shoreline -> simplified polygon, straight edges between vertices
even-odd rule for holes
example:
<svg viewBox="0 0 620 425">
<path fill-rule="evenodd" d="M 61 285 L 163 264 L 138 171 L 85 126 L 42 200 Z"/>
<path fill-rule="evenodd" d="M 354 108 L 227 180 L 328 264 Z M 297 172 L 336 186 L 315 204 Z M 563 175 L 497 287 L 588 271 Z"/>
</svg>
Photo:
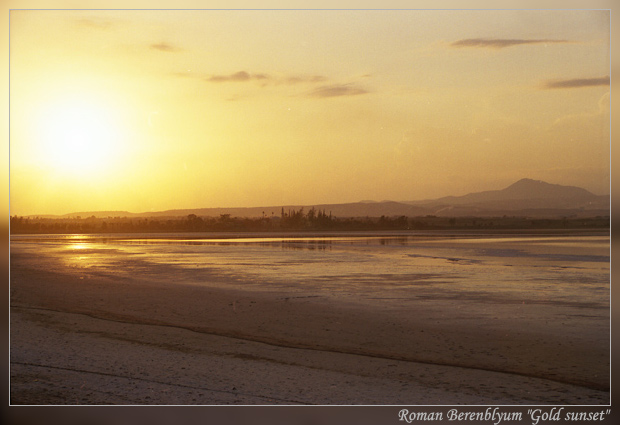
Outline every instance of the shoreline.
<svg viewBox="0 0 620 425">
<path fill-rule="evenodd" d="M 312 229 L 304 230 L 226 231 L 179 231 L 117 232 L 84 232 L 62 233 L 24 232 L 10 232 L 10 236 L 19 238 L 30 237 L 38 237 L 61 238 L 82 236 L 96 238 L 115 238 L 129 236 L 133 238 L 140 237 L 178 237 L 218 239 L 262 238 L 266 235 L 276 238 L 304 238 L 310 235 L 317 238 L 342 236 L 351 237 L 384 237 L 404 236 L 408 237 L 425 236 L 449 237 L 462 235 L 471 236 L 519 236 L 526 235 L 549 236 L 610 236 L 610 227 L 604 228 L 503 228 L 453 229 L 389 230 L 316 230 Z"/>
<path fill-rule="evenodd" d="M 90 369 L 100 372 L 105 359 L 89 365 L 98 354 L 90 349 L 99 345 L 123 358 L 136 351 L 139 359 L 180 357 L 198 369 L 218 359 L 229 365 L 221 370 L 238 369 L 244 373 L 220 371 L 222 382 L 238 385 L 258 366 L 270 365 L 269 379 L 279 382 L 297 374 L 317 380 L 309 394 L 302 381 L 286 388 L 307 393 L 301 399 L 269 393 L 275 404 L 410 404 L 418 398 L 428 404 L 600 404 L 609 402 L 608 364 L 609 360 L 608 320 L 593 317 L 567 326 L 555 318 L 565 310 L 556 306 L 549 312 L 547 324 L 527 319 L 529 311 L 536 311 L 537 319 L 545 315 L 537 305 L 488 305 L 487 313 L 476 312 L 478 304 L 451 300 L 416 300 L 405 306 L 380 300 L 370 303 L 339 296 L 259 288 L 231 288 L 216 282 L 209 286 L 162 282 L 141 278 L 119 280 L 109 276 L 76 276 L 74 272 L 56 273 L 31 267 L 21 254 L 11 256 L 11 404 L 27 403 L 33 382 L 21 382 L 30 374 L 60 395 L 78 390 L 57 388 L 40 369 L 63 370 L 62 358 L 73 351 L 76 364 L 86 361 Z M 255 383 L 246 388 L 248 396 L 231 400 L 216 397 L 218 386 L 205 386 L 213 391 L 198 401 L 186 400 L 182 404 L 229 404 L 240 400 L 256 405 L 264 389 Z M 168 404 L 165 397 L 145 399 L 141 391 L 115 390 L 112 394 L 138 404 Z M 328 382 L 344 375 L 357 383 L 338 393 Z M 68 340 L 86 338 L 65 346 L 45 335 L 56 332 Z M 139 362 L 130 365 L 124 379 L 137 379 L 134 372 L 141 367 Z M 177 370 L 160 378 L 171 386 L 177 379 Z M 383 380 L 379 392 L 372 390 L 370 378 Z M 196 340 L 197 348 L 183 340 L 190 332 Z M 34 404 L 53 403 L 53 397 L 43 397 Z M 161 343 L 161 338 L 170 334 L 176 343 Z M 222 353 L 220 348 L 232 344 L 235 348 Z M 102 403 L 94 395 L 85 402 Z M 162 364 L 148 368 L 152 375 Z M 275 350 L 280 357 L 268 361 Z M 311 365 L 300 359 L 313 358 Z M 148 338 L 140 335 L 148 327 Z M 113 373 L 109 380 L 120 379 Z M 244 351 L 241 346 L 255 347 Z"/>
</svg>

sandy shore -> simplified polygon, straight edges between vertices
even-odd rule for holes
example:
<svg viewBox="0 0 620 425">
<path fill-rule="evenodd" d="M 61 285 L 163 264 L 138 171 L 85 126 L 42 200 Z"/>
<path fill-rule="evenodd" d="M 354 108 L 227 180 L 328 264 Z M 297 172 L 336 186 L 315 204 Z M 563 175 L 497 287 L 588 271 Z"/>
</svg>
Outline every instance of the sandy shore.
<svg viewBox="0 0 620 425">
<path fill-rule="evenodd" d="M 169 284 L 146 278 L 121 279 L 53 272 L 34 267 L 23 254 L 14 254 L 11 259 L 11 404 L 247 404 L 419 405 L 440 404 L 607 404 L 609 400 L 609 328 L 601 318 L 589 320 L 586 308 L 583 321 L 563 320 L 561 305 L 549 310 L 546 321 L 540 305 L 500 305 L 479 311 L 450 300 L 419 300 L 402 308 L 386 303 L 385 308 L 323 294 L 180 284 Z M 536 309 L 536 315 L 528 315 L 528 309 Z"/>
</svg>

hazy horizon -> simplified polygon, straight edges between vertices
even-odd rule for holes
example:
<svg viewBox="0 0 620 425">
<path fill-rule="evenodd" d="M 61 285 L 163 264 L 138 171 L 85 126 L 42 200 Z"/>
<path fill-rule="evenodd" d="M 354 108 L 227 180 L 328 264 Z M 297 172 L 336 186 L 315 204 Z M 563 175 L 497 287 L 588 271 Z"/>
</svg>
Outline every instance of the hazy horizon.
<svg viewBox="0 0 620 425">
<path fill-rule="evenodd" d="M 331 203 L 321 202 L 306 204 L 298 204 L 288 203 L 269 205 L 265 204 L 259 205 L 245 205 L 232 207 L 223 205 L 215 206 L 198 206 L 186 208 L 168 208 L 164 210 L 137 211 L 125 210 L 77 210 L 54 214 L 46 213 L 41 213 L 23 214 L 22 217 L 40 217 L 51 216 L 60 217 L 68 215 L 98 213 L 119 212 L 123 212 L 140 215 L 152 213 L 155 214 L 170 211 L 187 211 L 210 210 L 252 210 L 289 208 L 318 208 L 328 205 L 332 206 L 354 204 L 364 204 L 399 203 L 406 204 L 412 202 L 431 202 L 448 197 L 460 198 L 462 195 L 450 195 L 434 198 L 399 200 L 388 199 L 376 200 L 369 199 L 346 202 L 335 202 Z M 560 186 L 564 188 L 569 188 L 584 189 L 576 186 L 568 186 L 558 185 L 554 183 L 535 180 L 527 178 L 523 178 L 507 187 L 478 192 L 470 192 L 463 195 L 469 195 L 490 192 L 501 192 L 509 187 L 527 180 L 534 183 L 540 183 L 552 186 Z M 610 194 L 598 194 L 590 192 L 593 196 L 610 196 Z M 559 208 L 547 207 L 551 209 L 557 209 Z M 11 214 L 11 216 L 19 216 L 16 214 Z M 536 195 L 531 197 L 535 199 Z"/>
<path fill-rule="evenodd" d="M 373 200 L 411 201 L 502 189 L 523 178 L 583 188 L 597 195 L 609 195 L 609 107 L 610 43 L 609 11 L 567 10 L 492 11 L 488 10 L 191 10 L 12 10 L 10 17 L 10 215 L 65 214 L 80 211 L 123 211 L 142 212 L 198 208 L 228 208 L 345 203 Z"/>
</svg>

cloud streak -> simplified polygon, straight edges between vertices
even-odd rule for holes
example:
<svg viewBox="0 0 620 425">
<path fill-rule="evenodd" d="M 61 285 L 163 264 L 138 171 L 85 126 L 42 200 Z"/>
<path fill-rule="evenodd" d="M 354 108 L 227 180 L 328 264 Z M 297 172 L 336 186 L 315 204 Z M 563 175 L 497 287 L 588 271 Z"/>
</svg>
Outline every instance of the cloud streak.
<svg viewBox="0 0 620 425">
<path fill-rule="evenodd" d="M 450 46 L 457 48 L 486 48 L 499 49 L 521 45 L 544 44 L 552 44 L 571 43 L 567 40 L 541 39 L 496 39 L 474 38 L 472 39 L 464 39 L 453 42 Z"/>
<path fill-rule="evenodd" d="M 317 88 L 309 93 L 310 97 L 322 98 L 326 98 L 346 96 L 352 96 L 361 95 L 369 93 L 366 89 L 349 84 L 333 84 L 331 85 L 325 85 Z"/>
<path fill-rule="evenodd" d="M 82 18 L 75 21 L 78 25 L 85 27 L 97 29 L 101 30 L 105 30 L 109 29 L 113 26 L 113 22 L 111 20 L 100 18 Z"/>
<path fill-rule="evenodd" d="M 605 77 L 591 78 L 572 79 L 556 80 L 550 80 L 543 83 L 543 89 L 561 89 L 580 88 L 587 87 L 608 86 L 610 83 L 610 76 L 603 76 Z"/>
<path fill-rule="evenodd" d="M 247 82 L 253 80 L 267 80 L 270 78 L 264 74 L 251 74 L 245 71 L 240 71 L 235 73 L 226 75 L 213 75 L 205 80 L 216 83 L 231 82 Z"/>
<path fill-rule="evenodd" d="M 320 75 L 273 75 L 262 73 L 252 73 L 245 71 L 240 71 L 230 74 L 216 74 L 202 79 L 210 83 L 246 83 L 257 82 L 263 87 L 306 85 L 314 88 L 304 94 L 304 96 L 314 98 L 327 98 L 362 95 L 370 92 L 364 88 L 351 83 L 333 84 L 325 84 L 330 81 L 328 78 Z"/>
<path fill-rule="evenodd" d="M 265 84 L 284 84 L 291 85 L 307 83 L 315 83 L 327 81 L 326 77 L 318 75 L 310 76 L 300 76 L 296 75 L 292 76 L 275 76 L 263 73 L 250 73 L 246 71 L 240 71 L 235 73 L 222 75 L 213 75 L 207 78 L 206 81 L 214 83 L 241 82 L 259 81 Z"/>
<path fill-rule="evenodd" d="M 180 50 L 179 48 L 164 42 L 159 42 L 161 43 L 152 44 L 151 43 L 150 48 L 164 52 L 176 52 Z"/>
</svg>

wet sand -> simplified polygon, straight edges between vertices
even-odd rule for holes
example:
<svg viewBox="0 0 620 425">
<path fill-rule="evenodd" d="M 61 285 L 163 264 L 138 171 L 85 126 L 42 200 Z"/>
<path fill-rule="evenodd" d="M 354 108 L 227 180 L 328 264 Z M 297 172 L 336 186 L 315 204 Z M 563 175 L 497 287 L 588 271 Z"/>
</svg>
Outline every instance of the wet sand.
<svg viewBox="0 0 620 425">
<path fill-rule="evenodd" d="M 558 306 L 546 309 L 540 305 L 486 304 L 483 312 L 476 303 L 461 303 L 456 299 L 430 300 L 420 299 L 406 303 L 369 303 L 312 292 L 214 286 L 171 284 L 138 276 L 120 279 L 112 276 L 83 275 L 70 270 L 60 273 L 33 267 L 29 254 L 16 253 L 11 256 L 11 404 L 114 404 L 217 405 L 226 404 L 419 405 L 442 404 L 607 404 L 609 400 L 609 326 L 598 314 L 582 307 L 583 317 L 574 321 L 574 308 Z"/>
</svg>

